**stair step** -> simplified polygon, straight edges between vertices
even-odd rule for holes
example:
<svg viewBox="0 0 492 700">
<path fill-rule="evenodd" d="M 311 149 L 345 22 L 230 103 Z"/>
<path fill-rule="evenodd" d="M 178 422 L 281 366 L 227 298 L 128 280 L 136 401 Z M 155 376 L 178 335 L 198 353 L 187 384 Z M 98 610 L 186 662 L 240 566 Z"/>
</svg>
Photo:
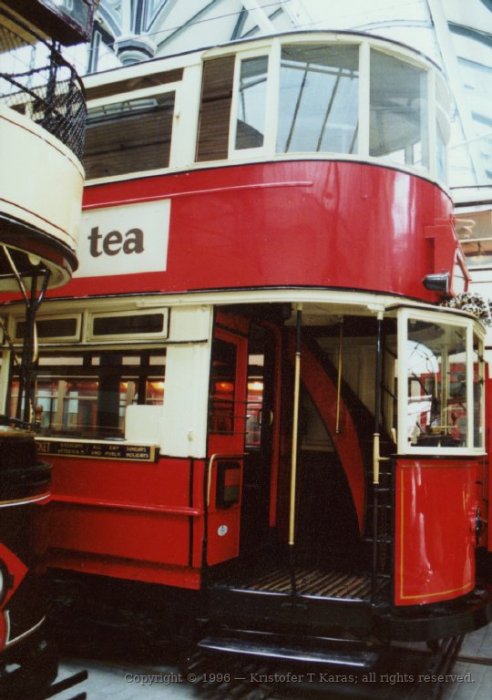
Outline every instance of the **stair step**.
<svg viewBox="0 0 492 700">
<path fill-rule="evenodd" d="M 204 650 L 223 653 L 227 653 L 271 659 L 319 664 L 341 668 L 365 669 L 370 668 L 377 662 L 379 656 L 376 652 L 364 649 L 322 648 L 308 648 L 286 643 L 282 641 L 273 644 L 271 640 L 259 639 L 245 639 L 229 637 L 214 637 L 210 636 L 203 639 L 198 643 L 198 647 Z"/>
</svg>

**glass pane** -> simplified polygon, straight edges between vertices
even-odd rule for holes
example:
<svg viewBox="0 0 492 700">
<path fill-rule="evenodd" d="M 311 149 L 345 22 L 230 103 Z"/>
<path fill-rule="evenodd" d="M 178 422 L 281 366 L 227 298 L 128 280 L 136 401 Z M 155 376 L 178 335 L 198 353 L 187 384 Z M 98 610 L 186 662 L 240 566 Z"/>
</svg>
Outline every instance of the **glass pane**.
<svg viewBox="0 0 492 700">
<path fill-rule="evenodd" d="M 159 333 L 163 331 L 165 318 L 163 313 L 157 313 L 153 314 L 145 314 L 114 316 L 98 316 L 93 318 L 93 336 L 119 335 L 148 334 L 153 333 Z"/>
<path fill-rule="evenodd" d="M 169 162 L 174 106 L 174 92 L 163 95 L 133 100 L 127 100 L 89 110 L 83 163 L 88 179 L 168 167 Z"/>
<path fill-rule="evenodd" d="M 213 343 L 211 389 L 210 430 L 215 433 L 230 434 L 234 433 L 234 409 L 236 366 L 236 347 L 230 343 L 216 339 Z"/>
<path fill-rule="evenodd" d="M 473 379 L 474 384 L 473 389 L 474 411 L 474 428 L 473 435 L 474 447 L 483 447 L 484 443 L 484 375 L 485 371 L 483 355 L 483 345 L 480 339 L 474 334 L 473 347 L 473 364 L 474 366 Z"/>
<path fill-rule="evenodd" d="M 245 444 L 247 449 L 260 449 L 261 443 L 261 433 L 263 421 L 263 415 L 265 394 L 264 375 L 264 367 L 265 357 L 263 353 L 249 354 L 248 361 L 247 402 L 246 407 L 246 439 Z"/>
<path fill-rule="evenodd" d="M 466 446 L 469 411 L 467 404 L 466 354 L 466 328 L 417 320 L 409 320 L 407 355 L 408 391 L 407 426 L 407 437 L 409 444 L 418 446 L 455 447 Z"/>
<path fill-rule="evenodd" d="M 447 157 L 446 138 L 442 124 L 442 120 L 438 118 L 436 126 L 436 157 L 437 177 L 442 182 L 447 182 Z"/>
<path fill-rule="evenodd" d="M 285 46 L 282 51 L 280 79 L 279 120 L 277 143 L 277 152 L 303 151 L 316 152 L 356 153 L 357 148 L 358 118 L 358 46 L 334 47 L 323 45 L 308 46 Z"/>
<path fill-rule="evenodd" d="M 268 57 L 264 56 L 243 60 L 241 63 L 237 115 L 235 149 L 243 149 L 263 147 L 264 139 L 266 108 Z"/>
<path fill-rule="evenodd" d="M 36 388 L 35 413 L 42 434 L 69 436 L 84 438 L 123 437 L 125 433 L 125 421 L 126 407 L 130 404 L 162 404 L 164 400 L 165 356 L 162 349 L 158 351 L 143 350 L 138 352 L 104 351 L 91 351 L 69 354 L 44 353 L 40 359 Z M 17 382 L 13 381 L 11 396 L 15 400 Z"/>
<path fill-rule="evenodd" d="M 370 155 L 383 158 L 396 164 L 429 167 L 429 154 L 427 124 L 427 73 L 391 56 L 372 50 L 371 55 L 370 82 Z"/>
<path fill-rule="evenodd" d="M 48 319 L 36 320 L 37 335 L 39 339 L 44 339 L 66 337 L 73 337 L 76 335 L 78 326 L 78 317 L 72 318 Z M 16 339 L 20 339 L 24 338 L 26 326 L 25 321 L 20 321 L 16 323 Z"/>
</svg>

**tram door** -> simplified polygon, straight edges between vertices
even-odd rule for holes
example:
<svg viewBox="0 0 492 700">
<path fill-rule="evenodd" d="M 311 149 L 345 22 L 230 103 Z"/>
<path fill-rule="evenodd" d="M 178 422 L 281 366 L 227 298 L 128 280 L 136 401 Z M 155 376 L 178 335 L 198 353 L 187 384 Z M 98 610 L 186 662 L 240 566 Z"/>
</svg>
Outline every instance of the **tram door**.
<svg viewBox="0 0 492 700">
<path fill-rule="evenodd" d="M 252 323 L 249 335 L 246 416 L 245 452 L 241 522 L 241 553 L 246 554 L 257 548 L 259 544 L 266 544 L 269 538 L 271 513 L 272 512 L 271 495 L 272 474 L 274 473 L 273 464 L 276 454 L 274 430 L 276 416 L 274 409 L 274 390 L 275 372 L 279 369 L 275 360 L 275 337 L 271 329 Z"/>
<path fill-rule="evenodd" d="M 239 556 L 241 515 L 242 487 L 245 453 L 246 409 L 248 353 L 248 323 L 241 318 L 218 313 L 212 348 L 209 412 L 207 484 L 207 563 L 213 565 Z"/>
</svg>

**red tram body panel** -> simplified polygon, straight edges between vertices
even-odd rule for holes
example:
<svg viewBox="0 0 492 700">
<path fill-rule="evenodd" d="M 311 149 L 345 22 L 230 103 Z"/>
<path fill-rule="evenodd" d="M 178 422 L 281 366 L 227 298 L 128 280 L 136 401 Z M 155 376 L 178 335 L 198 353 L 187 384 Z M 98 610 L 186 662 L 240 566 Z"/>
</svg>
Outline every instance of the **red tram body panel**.
<svg viewBox="0 0 492 700">
<path fill-rule="evenodd" d="M 38 322 L 40 352 L 37 377 L 38 446 L 43 458 L 53 464 L 50 565 L 61 588 L 75 580 L 112 600 L 117 581 L 134 605 L 148 606 L 146 618 L 179 634 L 193 617 L 193 640 L 234 651 L 252 650 L 255 635 L 274 629 L 308 653 L 321 638 L 357 639 L 363 644 L 438 640 L 477 628 L 492 619 L 492 602 L 477 584 L 475 552 L 491 546 L 483 525 L 491 498 L 486 451 L 484 328 L 471 313 L 448 306 L 468 282 L 445 185 L 444 83 L 435 66 L 410 50 L 382 39 L 349 34 L 312 34 L 267 38 L 127 68 L 88 80 L 89 126 L 85 165 L 90 181 L 85 190 L 78 270 L 60 294 L 50 289 Z M 3 310 L 14 350 L 24 331 L 14 299 Z M 6 402 L 15 400 L 20 378 L 13 367 Z M 370 76 L 370 90 L 359 90 L 359 75 Z M 320 80 L 331 99 L 321 108 Z M 145 147 L 157 132 L 163 139 L 151 149 Z"/>
<path fill-rule="evenodd" d="M 424 459 L 420 460 L 397 459 L 397 476 L 396 489 L 399 496 L 396 503 L 395 552 L 396 569 L 395 584 L 395 605 L 411 605 L 431 603 L 437 600 L 448 600 L 470 592 L 475 584 L 474 550 L 476 546 L 475 513 L 479 503 L 477 489 L 479 463 L 468 460 L 461 462 L 443 460 L 438 462 Z M 440 517 L 428 516 L 434 512 Z"/>
<path fill-rule="evenodd" d="M 144 178 L 86 188 L 84 202 L 86 212 L 170 199 L 171 205 L 167 259 L 162 259 L 162 272 L 117 276 L 111 273 L 124 256 L 137 263 L 141 250 L 132 246 L 125 253 L 125 213 L 114 215 L 122 230 L 92 226 L 83 230 L 81 245 L 87 249 L 85 255 L 106 259 L 109 274 L 97 279 L 97 294 L 168 292 L 277 286 L 306 286 L 355 289 L 396 294 L 433 302 L 437 295 L 423 288 L 422 281 L 427 275 L 453 269 L 458 247 L 452 220 L 450 199 L 442 190 L 424 179 L 393 169 L 365 163 L 299 160 L 294 161 L 233 166 Z M 95 292 L 93 279 L 75 277 L 63 290 L 69 296 L 81 296 Z M 190 264 L 194 259 L 199 250 L 201 264 Z M 113 233 L 115 241 L 106 242 Z"/>
</svg>

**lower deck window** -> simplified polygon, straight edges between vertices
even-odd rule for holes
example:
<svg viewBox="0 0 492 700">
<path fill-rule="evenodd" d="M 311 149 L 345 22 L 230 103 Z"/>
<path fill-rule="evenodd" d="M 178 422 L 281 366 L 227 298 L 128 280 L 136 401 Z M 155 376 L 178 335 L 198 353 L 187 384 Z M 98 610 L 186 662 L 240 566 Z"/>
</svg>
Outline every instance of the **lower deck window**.
<svg viewBox="0 0 492 700">
<path fill-rule="evenodd" d="M 410 319 L 406 344 L 407 388 L 407 440 L 409 446 L 424 447 L 480 447 L 483 442 L 482 414 L 483 372 L 480 344 L 476 337 L 471 346 L 467 326 L 421 319 Z"/>
<path fill-rule="evenodd" d="M 119 350 L 97 351 L 42 355 L 39 361 L 36 385 L 35 415 L 42 434 L 86 438 L 124 438 L 126 407 L 131 404 L 160 405 L 164 400 L 165 360 L 165 349 L 130 352 Z M 16 407 L 18 381 L 14 379 L 11 398 L 13 415 Z"/>
</svg>

